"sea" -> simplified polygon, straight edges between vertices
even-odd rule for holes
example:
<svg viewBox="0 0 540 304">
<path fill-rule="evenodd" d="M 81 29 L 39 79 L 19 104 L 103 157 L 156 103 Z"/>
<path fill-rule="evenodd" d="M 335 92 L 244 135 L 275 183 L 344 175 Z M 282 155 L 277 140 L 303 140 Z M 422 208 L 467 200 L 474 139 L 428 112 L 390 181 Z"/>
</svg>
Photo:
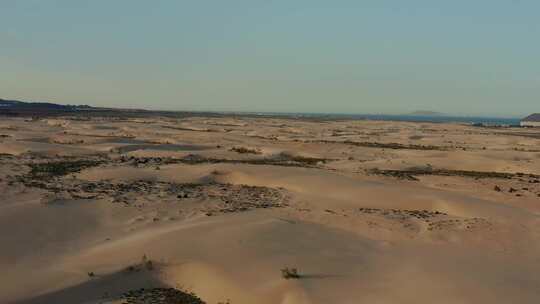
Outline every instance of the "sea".
<svg viewBox="0 0 540 304">
<path fill-rule="evenodd" d="M 249 113 L 252 114 L 266 116 L 280 116 L 292 118 L 317 119 L 326 120 L 372 120 L 395 121 L 418 122 L 445 123 L 459 123 L 476 125 L 495 126 L 519 126 L 521 118 L 480 117 L 474 116 L 464 116 L 424 115 L 395 115 L 373 114 L 332 114 L 310 113 L 266 113 Z"/>
</svg>

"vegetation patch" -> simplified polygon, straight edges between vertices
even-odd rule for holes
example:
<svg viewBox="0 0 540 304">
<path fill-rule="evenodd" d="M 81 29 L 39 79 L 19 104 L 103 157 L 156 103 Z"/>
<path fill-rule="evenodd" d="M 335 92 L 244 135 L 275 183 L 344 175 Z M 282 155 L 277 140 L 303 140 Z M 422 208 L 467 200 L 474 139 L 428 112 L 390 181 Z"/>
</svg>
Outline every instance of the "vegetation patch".
<svg viewBox="0 0 540 304">
<path fill-rule="evenodd" d="M 374 148 L 389 149 L 400 150 L 398 149 L 411 150 L 429 150 L 444 151 L 449 149 L 448 147 L 429 145 L 406 144 L 396 143 L 390 143 L 368 142 L 360 142 L 347 140 L 343 141 L 319 140 L 312 140 L 308 141 L 294 140 L 299 141 L 305 143 L 313 143 L 336 144 L 343 144 L 356 146 L 361 147 Z"/>
<path fill-rule="evenodd" d="M 140 157 L 120 158 L 120 162 L 129 162 L 135 166 L 151 166 L 182 163 L 181 164 L 197 165 L 200 164 L 215 164 L 220 163 L 239 164 L 262 165 L 294 167 L 307 167 L 316 168 L 321 163 L 325 163 L 329 161 L 329 159 L 286 155 L 282 154 L 274 158 L 250 159 L 229 159 L 206 157 L 194 154 L 190 154 L 182 158 L 156 158 L 146 157 L 142 158 Z"/>
<path fill-rule="evenodd" d="M 137 201 L 152 196 L 158 196 L 163 199 L 180 202 L 186 200 L 203 200 L 213 202 L 201 210 L 209 215 L 216 213 L 227 213 L 242 212 L 260 208 L 275 208 L 287 206 L 288 197 L 283 189 L 258 186 L 212 183 L 178 183 L 142 180 L 115 183 L 103 180 L 99 181 L 86 181 L 73 178 L 63 178 L 60 183 L 58 179 L 45 178 L 41 175 L 29 174 L 10 177 L 11 184 L 17 182 L 29 187 L 42 189 L 51 192 L 44 197 L 44 202 L 55 202 L 59 200 L 76 199 L 98 199 L 109 198 L 114 203 L 122 203 L 127 206 L 136 205 Z"/>
<path fill-rule="evenodd" d="M 202 300 L 193 293 L 173 288 L 140 288 L 140 289 L 128 291 L 121 296 L 119 300 L 124 301 L 121 303 L 146 304 L 206 304 Z"/>
<path fill-rule="evenodd" d="M 52 177 L 56 177 L 63 176 L 73 173 L 77 173 L 84 169 L 97 166 L 103 163 L 103 161 L 95 160 L 76 160 L 72 161 L 59 161 L 55 162 L 33 163 L 29 165 L 31 169 L 29 175 L 34 178 Z"/>
<path fill-rule="evenodd" d="M 245 147 L 234 147 L 229 150 L 231 151 L 242 154 L 254 154 L 258 155 L 262 153 L 259 150 L 247 148 Z"/>
<path fill-rule="evenodd" d="M 457 176 L 475 178 L 479 179 L 483 178 L 506 179 L 511 179 L 517 177 L 526 177 L 538 179 L 540 175 L 519 173 L 492 172 L 459 170 L 440 169 L 424 168 L 419 168 L 404 170 L 381 170 L 376 168 L 368 171 L 368 173 L 376 175 L 382 175 L 409 180 L 418 181 L 417 176 L 429 175 L 446 176 Z"/>
<path fill-rule="evenodd" d="M 447 216 L 448 214 L 439 211 L 419 210 L 393 209 L 375 208 L 359 208 L 358 211 L 365 214 L 370 214 L 379 215 L 391 218 L 397 218 L 402 219 L 415 218 L 420 220 L 424 220 L 441 216 Z"/>
</svg>

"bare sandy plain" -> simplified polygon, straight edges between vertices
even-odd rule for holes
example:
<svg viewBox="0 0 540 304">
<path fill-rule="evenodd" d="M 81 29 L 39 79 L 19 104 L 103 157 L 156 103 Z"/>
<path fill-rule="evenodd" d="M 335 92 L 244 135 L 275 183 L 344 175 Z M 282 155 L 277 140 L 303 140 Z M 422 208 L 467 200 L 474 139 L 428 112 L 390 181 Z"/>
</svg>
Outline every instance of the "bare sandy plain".
<svg viewBox="0 0 540 304">
<path fill-rule="evenodd" d="M 260 303 L 297 304 L 320 303 L 540 303 L 540 130 L 511 128 L 497 129 L 472 127 L 467 125 L 369 121 L 311 121 L 270 118 L 198 118 L 176 119 L 45 119 L 1 118 L 0 129 L 0 303 L 228 303 L 235 304 Z M 296 268 L 300 278 L 284 279 L 281 269 Z"/>
</svg>

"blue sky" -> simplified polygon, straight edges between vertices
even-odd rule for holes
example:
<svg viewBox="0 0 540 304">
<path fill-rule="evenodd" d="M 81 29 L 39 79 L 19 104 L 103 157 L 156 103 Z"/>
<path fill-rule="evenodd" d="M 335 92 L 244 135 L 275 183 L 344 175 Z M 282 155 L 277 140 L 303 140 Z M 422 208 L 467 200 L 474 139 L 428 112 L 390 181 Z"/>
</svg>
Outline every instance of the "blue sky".
<svg viewBox="0 0 540 304">
<path fill-rule="evenodd" d="M 306 0 L 223 0 L 163 1 L 115 0 L 0 0 L 0 98 L 8 98 L 120 107 L 140 107 L 153 109 L 359 113 L 405 113 L 417 110 L 428 110 L 465 115 L 519 116 L 540 110 L 540 1 L 526 0 L 407 0 L 332 1 Z"/>
</svg>

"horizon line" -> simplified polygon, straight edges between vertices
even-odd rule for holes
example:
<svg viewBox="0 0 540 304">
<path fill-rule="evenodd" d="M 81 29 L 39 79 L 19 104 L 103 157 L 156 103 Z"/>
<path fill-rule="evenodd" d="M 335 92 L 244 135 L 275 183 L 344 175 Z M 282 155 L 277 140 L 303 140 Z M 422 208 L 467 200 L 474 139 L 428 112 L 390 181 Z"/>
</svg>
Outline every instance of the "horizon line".
<svg viewBox="0 0 540 304">
<path fill-rule="evenodd" d="M 154 112 L 182 112 L 205 113 L 241 114 L 282 115 L 325 115 L 348 116 L 390 116 L 397 117 L 401 116 L 418 117 L 432 117 L 455 118 L 488 118 L 511 119 L 521 119 L 534 113 L 511 116 L 472 114 L 461 114 L 440 112 L 428 110 L 417 110 L 407 113 L 383 113 L 355 112 L 351 113 L 335 112 L 318 112 L 276 111 L 272 111 L 264 110 L 260 111 L 246 110 L 213 110 L 163 109 L 155 109 L 131 107 L 116 107 L 98 106 L 85 103 L 78 104 L 59 102 L 27 100 L 14 99 L 10 98 L 0 98 L 0 100 L 7 101 L 12 101 L 28 103 L 56 104 L 66 106 L 88 106 L 96 108 L 123 110 L 156 111 Z M 433 112 L 433 114 L 415 114 L 415 112 Z"/>
</svg>

